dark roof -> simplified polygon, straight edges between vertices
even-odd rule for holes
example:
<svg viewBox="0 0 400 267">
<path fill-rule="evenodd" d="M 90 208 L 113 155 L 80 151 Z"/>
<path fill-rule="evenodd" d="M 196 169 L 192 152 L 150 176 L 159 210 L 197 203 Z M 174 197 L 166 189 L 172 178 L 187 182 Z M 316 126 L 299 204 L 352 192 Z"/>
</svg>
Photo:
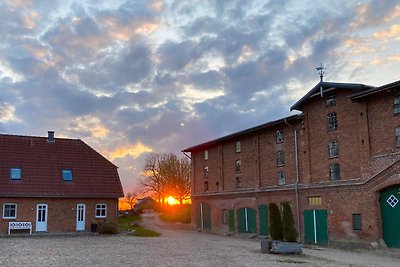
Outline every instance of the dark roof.
<svg viewBox="0 0 400 267">
<path fill-rule="evenodd" d="M 301 111 L 301 107 L 310 99 L 320 95 L 321 87 L 322 87 L 323 94 L 324 93 L 326 93 L 336 89 L 343 89 L 355 91 L 361 91 L 369 89 L 374 87 L 361 84 L 351 83 L 345 83 L 323 82 L 319 82 L 318 84 L 313 87 L 310 91 L 294 104 L 290 109 L 291 111 L 293 110 L 297 110 Z"/>
<path fill-rule="evenodd" d="M 297 114 L 285 118 L 269 122 L 250 128 L 241 131 L 216 139 L 203 143 L 182 150 L 182 152 L 190 152 L 205 149 L 205 148 L 213 146 L 217 144 L 246 134 L 253 133 L 257 131 L 261 130 L 277 125 L 284 123 L 285 123 L 285 119 L 288 122 L 292 122 L 295 120 L 297 121 L 303 119 L 303 114 Z"/>
<path fill-rule="evenodd" d="M 352 100 L 356 100 L 370 96 L 382 92 L 394 89 L 400 89 L 400 80 L 394 82 L 377 87 L 373 87 L 367 90 L 354 94 L 349 98 Z"/>
<path fill-rule="evenodd" d="M 45 137 L 20 136 L 10 135 L 0 135 L 0 196 L 41 197 L 53 197 L 116 198 L 124 195 L 116 166 L 109 161 L 81 140 L 77 139 L 70 139 L 56 138 L 54 143 L 49 143 Z M 10 168 L 14 167 L 22 168 L 22 180 L 10 180 Z M 68 169 L 72 170 L 73 176 L 73 181 L 67 182 L 62 179 L 62 169 Z"/>
</svg>

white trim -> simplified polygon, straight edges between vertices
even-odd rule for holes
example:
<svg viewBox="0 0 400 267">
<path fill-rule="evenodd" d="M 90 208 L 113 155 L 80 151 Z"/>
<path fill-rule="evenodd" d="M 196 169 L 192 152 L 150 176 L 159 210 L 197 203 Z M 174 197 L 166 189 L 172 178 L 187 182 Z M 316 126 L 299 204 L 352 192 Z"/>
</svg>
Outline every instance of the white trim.
<svg viewBox="0 0 400 267">
<path fill-rule="evenodd" d="M 247 233 L 249 231 L 248 222 L 248 217 L 247 208 L 244 208 L 245 214 L 245 229 Z"/>
<path fill-rule="evenodd" d="M 101 203 L 97 204 L 96 203 L 95 210 L 95 217 L 98 218 L 107 218 L 107 204 Z M 105 210 L 105 214 L 104 216 L 102 215 L 98 216 L 97 213 L 98 210 Z M 101 205 L 104 205 L 105 208 L 104 209 L 101 207 L 97 207 Z"/>
<path fill-rule="evenodd" d="M 204 228 L 203 213 L 203 203 L 200 203 L 200 210 L 201 224 L 201 230 L 205 229 Z"/>
<path fill-rule="evenodd" d="M 3 206 L 3 219 L 16 219 L 17 217 L 17 204 L 13 203 L 4 203 Z M 5 217 L 5 205 L 15 205 L 15 217 Z"/>
<path fill-rule="evenodd" d="M 316 210 L 313 210 L 313 218 L 314 234 L 314 243 L 317 244 L 317 231 L 316 216 Z"/>
</svg>

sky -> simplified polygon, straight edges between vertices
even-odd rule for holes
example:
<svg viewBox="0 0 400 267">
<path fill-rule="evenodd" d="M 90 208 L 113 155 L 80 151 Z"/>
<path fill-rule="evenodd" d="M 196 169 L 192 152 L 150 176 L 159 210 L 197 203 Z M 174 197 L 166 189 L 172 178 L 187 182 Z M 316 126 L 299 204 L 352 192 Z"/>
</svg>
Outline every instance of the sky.
<svg viewBox="0 0 400 267">
<path fill-rule="evenodd" d="M 117 166 L 125 193 L 138 190 L 146 156 L 151 152 L 180 154 L 182 149 L 238 131 L 294 114 L 288 108 L 319 82 L 319 76 L 315 69 L 321 64 L 326 67 L 324 81 L 360 83 L 377 86 L 400 80 L 400 5 L 398 1 L 382 0 L 361 1 L 239 0 L 89 0 L 85 1 L 1 0 L 0 5 L 0 103 L 3 108 L 0 120 L 0 132 L 8 134 L 46 136 L 48 130 L 54 130 L 56 137 L 82 139 Z"/>
</svg>

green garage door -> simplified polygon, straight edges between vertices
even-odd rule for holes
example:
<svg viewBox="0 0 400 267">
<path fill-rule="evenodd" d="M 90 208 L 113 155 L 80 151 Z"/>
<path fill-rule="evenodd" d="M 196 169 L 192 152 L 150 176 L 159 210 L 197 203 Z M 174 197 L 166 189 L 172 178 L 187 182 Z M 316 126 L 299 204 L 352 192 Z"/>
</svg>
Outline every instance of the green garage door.
<svg viewBox="0 0 400 267">
<path fill-rule="evenodd" d="M 238 230 L 239 233 L 255 233 L 257 232 L 256 225 L 256 210 L 251 208 L 242 208 L 237 210 Z"/>
<path fill-rule="evenodd" d="M 259 208 L 259 213 L 260 227 L 259 234 L 265 236 L 269 235 L 268 234 L 268 207 L 265 205 L 261 205 Z"/>
<path fill-rule="evenodd" d="M 399 185 L 387 189 L 381 192 L 380 197 L 380 201 L 382 221 L 383 237 L 388 247 L 400 248 L 400 190 L 400 186 Z"/>
<path fill-rule="evenodd" d="M 327 214 L 327 210 L 304 210 L 304 243 L 324 244 L 328 244 L 328 237 Z"/>
<path fill-rule="evenodd" d="M 206 203 L 200 203 L 197 208 L 196 211 L 196 224 L 197 228 L 202 230 L 206 229 L 207 230 L 211 230 L 211 210 L 210 206 Z"/>
</svg>

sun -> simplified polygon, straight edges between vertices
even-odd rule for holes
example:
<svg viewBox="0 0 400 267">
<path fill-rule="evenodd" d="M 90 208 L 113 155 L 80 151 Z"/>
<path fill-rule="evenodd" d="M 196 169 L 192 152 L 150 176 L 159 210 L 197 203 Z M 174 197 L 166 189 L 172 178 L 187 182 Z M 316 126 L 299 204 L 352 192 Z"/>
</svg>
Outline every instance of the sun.
<svg viewBox="0 0 400 267">
<path fill-rule="evenodd" d="M 179 201 L 174 198 L 175 197 L 169 196 L 168 195 L 167 202 L 169 205 L 175 205 L 179 204 Z"/>
</svg>

